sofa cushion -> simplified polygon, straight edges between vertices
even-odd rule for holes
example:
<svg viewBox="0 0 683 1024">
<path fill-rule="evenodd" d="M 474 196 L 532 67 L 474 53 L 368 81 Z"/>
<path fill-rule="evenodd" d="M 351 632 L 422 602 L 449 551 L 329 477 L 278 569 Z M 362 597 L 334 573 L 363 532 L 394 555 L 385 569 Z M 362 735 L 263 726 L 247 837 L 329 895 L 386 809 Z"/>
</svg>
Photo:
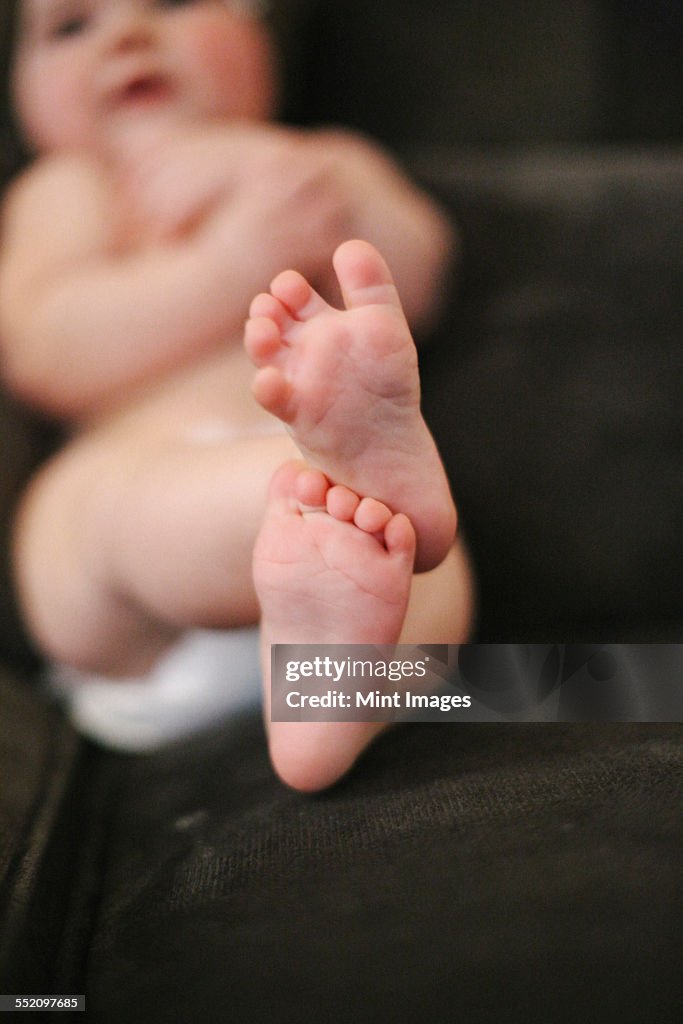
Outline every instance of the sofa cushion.
<svg viewBox="0 0 683 1024">
<path fill-rule="evenodd" d="M 483 156 L 447 147 L 418 160 L 423 177 L 443 198 L 462 228 L 462 282 L 436 346 L 423 355 L 424 407 L 448 466 L 480 581 L 480 640 L 680 640 L 683 614 L 680 568 L 683 563 L 683 411 L 680 396 L 683 365 L 681 298 L 683 291 L 683 154 L 680 149 L 532 149 Z"/>
<path fill-rule="evenodd" d="M 400 149 L 416 144 L 480 145 L 555 142 L 678 139 L 683 131 L 683 72 L 680 56 L 683 33 L 683 9 L 677 0 L 528 0 L 524 5 L 482 0 L 475 4 L 444 0 L 379 0 L 371 5 L 359 0 L 314 4 L 303 74 L 300 115 L 311 122 L 335 120 L 352 125 Z"/>
<path fill-rule="evenodd" d="M 309 1020 L 343 1024 L 363 1022 L 594 1020 L 678 1022 L 682 816 L 677 813 L 682 763 L 681 726 L 645 725 L 416 726 L 397 729 L 372 748 L 357 771 L 332 790 L 315 798 L 293 794 L 275 780 L 267 762 L 259 722 L 254 718 L 210 738 L 121 766 L 115 800 L 111 802 L 97 911 L 90 938 L 86 986 L 89 1010 L 98 1024 L 203 1020 L 287 1024 Z"/>
</svg>

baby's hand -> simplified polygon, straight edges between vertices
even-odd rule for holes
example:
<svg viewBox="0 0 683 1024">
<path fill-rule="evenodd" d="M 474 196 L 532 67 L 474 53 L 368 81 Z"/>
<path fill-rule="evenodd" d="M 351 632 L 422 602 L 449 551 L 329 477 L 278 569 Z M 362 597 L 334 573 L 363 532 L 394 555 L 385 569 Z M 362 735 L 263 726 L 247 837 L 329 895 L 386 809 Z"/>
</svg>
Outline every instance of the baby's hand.
<svg viewBox="0 0 683 1024">
<path fill-rule="evenodd" d="M 438 304 L 445 271 L 450 262 L 454 241 L 451 226 L 433 201 L 407 179 L 392 160 L 375 145 L 349 132 L 334 130 L 307 132 L 269 128 L 255 146 L 246 145 L 236 173 L 234 200 L 251 217 L 249 242 L 264 262 L 277 268 L 293 265 L 312 280 L 331 302 L 338 299 L 338 287 L 330 271 L 332 254 L 340 243 L 353 237 L 367 239 L 384 252 L 404 298 L 405 311 L 413 326 L 425 327 Z"/>
<path fill-rule="evenodd" d="M 234 185 L 232 153 L 226 143 L 226 129 L 214 125 L 197 127 L 131 140 L 120 163 L 125 198 L 131 205 L 136 219 L 142 226 L 148 240 L 169 241 L 185 236 L 201 225 L 220 203 L 227 201 Z"/>
<path fill-rule="evenodd" d="M 347 180 L 339 174 L 335 154 L 312 142 L 313 135 L 298 130 L 259 126 L 233 127 L 228 134 L 233 156 L 233 171 L 229 206 L 216 212 L 216 217 L 207 223 L 207 230 L 215 230 L 239 238 L 241 257 L 261 269 L 262 288 L 272 276 L 287 266 L 295 266 L 319 284 L 328 277 L 333 251 L 353 234 L 353 217 Z"/>
<path fill-rule="evenodd" d="M 338 301 L 337 285 L 330 272 L 332 254 L 341 242 L 353 237 L 364 238 L 383 250 L 400 287 L 409 321 L 419 327 L 434 309 L 453 240 L 449 226 L 433 203 L 401 173 L 395 163 L 373 144 L 347 132 L 329 130 L 309 132 L 265 124 L 235 123 L 228 125 L 212 123 L 130 141 L 124 152 L 124 192 L 148 240 L 165 242 L 196 235 L 219 238 L 226 259 L 235 254 L 258 291 L 285 266 L 296 266 L 331 301 Z"/>
<path fill-rule="evenodd" d="M 313 262 L 328 267 L 332 251 L 350 234 L 351 222 L 346 181 L 339 176 L 334 155 L 328 155 L 321 144 L 310 144 L 313 137 L 298 131 L 266 125 L 241 124 L 225 125 L 210 124 L 162 135 L 129 140 L 122 162 L 124 192 L 150 237 L 160 241 L 170 241 L 199 230 L 232 232 L 240 225 L 250 234 L 242 242 L 276 272 L 291 261 L 314 274 Z"/>
<path fill-rule="evenodd" d="M 412 182 L 391 157 L 371 141 L 345 130 L 329 129 L 311 133 L 309 140 L 310 160 L 332 168 L 334 191 L 348 227 L 348 237 L 364 238 L 383 252 L 395 278 L 407 318 L 414 329 L 428 329 L 440 306 L 447 271 L 456 255 L 457 240 L 453 225 L 434 200 Z"/>
</svg>

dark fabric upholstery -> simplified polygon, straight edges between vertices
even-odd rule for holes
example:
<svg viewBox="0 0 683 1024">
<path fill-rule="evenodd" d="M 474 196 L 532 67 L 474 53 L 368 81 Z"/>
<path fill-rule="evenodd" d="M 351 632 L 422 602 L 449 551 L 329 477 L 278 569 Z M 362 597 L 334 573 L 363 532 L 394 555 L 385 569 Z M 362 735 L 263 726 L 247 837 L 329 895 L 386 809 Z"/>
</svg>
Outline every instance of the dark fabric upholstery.
<svg viewBox="0 0 683 1024">
<path fill-rule="evenodd" d="M 88 1018 L 99 1022 L 240 1021 L 298 1022 L 307 1019 L 337 1022 L 547 1020 L 678 1021 L 683 825 L 678 809 L 683 765 L 681 726 L 406 726 L 382 738 L 344 782 L 316 799 L 293 794 L 276 782 L 267 763 L 260 724 L 255 718 L 153 757 L 124 758 L 82 747 L 76 762 L 74 742 L 41 704 L 20 725 L 32 729 L 34 758 L 16 757 L 17 721 L 0 726 L 0 759 L 14 755 L 16 780 L 0 806 L 3 825 L 21 824 L 23 885 L 16 884 L 2 979 L 6 988 L 87 993 Z"/>
<path fill-rule="evenodd" d="M 438 726 L 403 729 L 383 738 L 356 773 L 332 792 L 311 800 L 285 791 L 275 783 L 257 742 L 258 726 L 215 737 L 212 743 L 131 764 L 112 815 L 108 862 L 89 958 L 90 1004 L 106 1022 L 122 1020 L 136 1007 L 140 1020 L 349 1021 L 566 1020 L 674 1021 L 679 1011 L 677 965 L 681 939 L 682 821 L 671 811 L 679 800 L 683 755 L 680 727 L 469 727 L 459 730 Z"/>
<path fill-rule="evenodd" d="M 16 405 L 0 387 L 0 450 L 2 461 L 0 472 L 0 662 L 27 671 L 37 666 L 39 659 L 23 628 L 14 590 L 11 562 L 11 537 L 17 504 L 21 493 L 32 473 L 51 450 L 54 442 L 46 425 L 37 421 Z"/>
<path fill-rule="evenodd" d="M 388 0 L 370 5 L 361 0 L 311 4 L 310 34 L 312 38 L 303 71 L 302 115 L 313 121 L 340 119 L 402 150 L 418 144 L 484 145 L 553 142 L 631 141 L 680 138 L 683 127 L 683 67 L 680 57 L 683 34 L 683 10 L 677 0 L 569 0 L 526 0 L 523 6 L 497 2 L 465 3 L 454 0 Z"/>
<path fill-rule="evenodd" d="M 36 659 L 21 630 L 9 579 L 8 540 L 18 493 L 49 446 L 45 432 L 0 396 L 2 556 L 0 595 L 0 699 L 0 992 L 84 993 L 94 1022 L 328 1022 L 601 1022 L 677 1024 L 681 1017 L 683 728 L 679 725 L 409 725 L 384 736 L 340 785 L 316 798 L 298 796 L 277 783 L 268 764 L 261 723 L 251 718 L 156 755 L 126 758 L 89 745 L 28 682 Z M 480 579 L 480 641 L 680 642 L 683 496 L 680 393 L 683 271 L 681 5 L 672 0 L 533 0 L 524 4 L 333 0 L 309 6 L 289 92 L 301 122 L 343 121 L 373 134 L 400 152 L 458 222 L 464 253 L 437 336 L 422 351 L 425 409 L 447 463 Z"/>
<path fill-rule="evenodd" d="M 679 640 L 683 616 L 680 569 L 683 564 L 683 413 L 679 396 L 683 370 L 681 299 L 683 292 L 683 149 L 589 149 L 557 148 L 482 156 L 442 150 L 421 162 L 426 178 L 454 213 L 463 237 L 463 280 L 437 345 L 423 354 L 425 409 L 447 464 L 479 574 L 481 593 L 480 640 Z"/>
<path fill-rule="evenodd" d="M 80 744 L 74 732 L 61 716 L 33 692 L 3 671 L 0 677 L 0 987 L 2 993 L 49 990 L 54 981 L 55 963 L 72 875 L 72 858 L 79 841 L 78 817 L 73 817 L 80 785 L 77 775 Z"/>
</svg>

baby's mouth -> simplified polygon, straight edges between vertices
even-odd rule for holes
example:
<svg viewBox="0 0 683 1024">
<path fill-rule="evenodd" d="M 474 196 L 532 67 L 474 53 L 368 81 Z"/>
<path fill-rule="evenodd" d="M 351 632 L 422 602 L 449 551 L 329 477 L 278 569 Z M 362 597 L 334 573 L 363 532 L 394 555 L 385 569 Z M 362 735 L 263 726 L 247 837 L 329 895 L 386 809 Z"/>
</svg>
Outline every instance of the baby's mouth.
<svg viewBox="0 0 683 1024">
<path fill-rule="evenodd" d="M 117 100 L 117 105 L 126 106 L 147 106 L 160 104 L 169 100 L 172 95 L 172 89 L 168 79 L 159 74 L 150 73 L 137 76 L 125 84 L 118 93 Z"/>
</svg>

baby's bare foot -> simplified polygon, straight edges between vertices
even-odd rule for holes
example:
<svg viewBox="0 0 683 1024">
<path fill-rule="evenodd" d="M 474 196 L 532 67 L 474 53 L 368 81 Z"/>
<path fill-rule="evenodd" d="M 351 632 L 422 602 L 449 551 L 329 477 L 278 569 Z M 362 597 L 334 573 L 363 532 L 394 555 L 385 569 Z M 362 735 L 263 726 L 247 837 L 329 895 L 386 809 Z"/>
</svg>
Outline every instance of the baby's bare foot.
<svg viewBox="0 0 683 1024">
<path fill-rule="evenodd" d="M 253 301 L 245 334 L 246 351 L 259 369 L 254 382 L 254 394 L 261 405 L 286 423 L 305 459 L 359 494 L 373 494 L 393 511 L 408 514 L 417 534 L 417 570 L 428 569 L 441 562 L 452 542 L 455 529 L 455 511 L 443 466 L 432 437 L 421 414 L 417 354 L 389 270 L 380 255 L 367 242 L 347 242 L 335 252 L 334 265 L 347 308 L 338 310 L 326 303 L 297 271 L 286 271 L 273 281 L 270 294 L 261 294 Z"/>
<path fill-rule="evenodd" d="M 270 702 L 270 645 L 274 643 L 351 643 L 392 644 L 398 642 L 406 611 L 412 577 L 416 535 L 407 516 L 393 513 L 380 501 L 360 497 L 345 486 L 332 486 L 323 473 L 293 462 L 285 464 L 275 475 L 271 486 L 267 513 L 254 550 L 254 579 L 262 610 L 261 626 L 266 714 L 268 719 Z M 269 725 L 270 752 L 275 769 L 287 783 L 303 791 L 327 787 L 343 775 L 382 726 L 376 723 L 276 722 Z"/>
</svg>

